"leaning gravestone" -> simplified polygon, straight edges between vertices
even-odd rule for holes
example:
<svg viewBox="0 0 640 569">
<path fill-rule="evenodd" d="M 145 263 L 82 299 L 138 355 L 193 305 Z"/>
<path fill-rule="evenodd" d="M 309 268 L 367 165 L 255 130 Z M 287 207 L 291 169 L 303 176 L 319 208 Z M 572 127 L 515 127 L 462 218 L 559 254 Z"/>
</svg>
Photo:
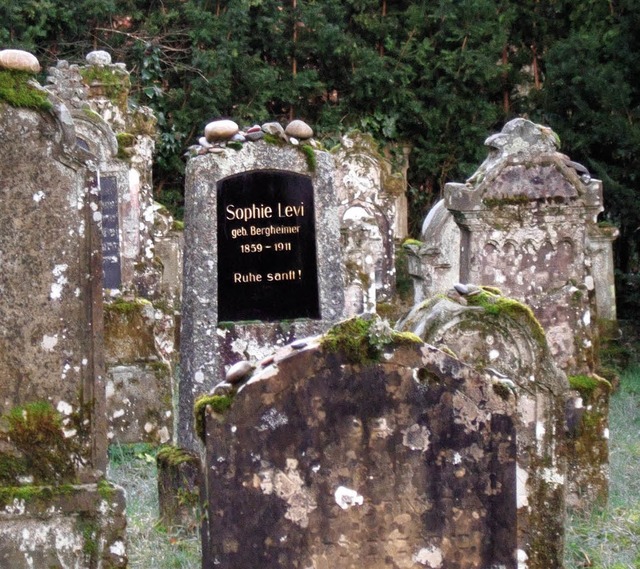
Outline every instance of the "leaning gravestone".
<svg viewBox="0 0 640 569">
<path fill-rule="evenodd" d="M 0 67 L 0 73 L 15 82 L 15 93 L 30 94 L 30 109 L 20 105 L 25 99 L 0 101 L 0 316 L 0 408 L 3 416 L 0 434 L 0 566 L 21 569 L 37 567 L 112 568 L 126 566 L 124 539 L 124 499 L 122 491 L 103 480 L 106 463 L 106 427 L 102 337 L 102 306 L 100 236 L 100 211 L 91 154 L 76 146 L 76 135 L 72 119 L 66 107 L 28 82 L 25 74 Z"/>
<path fill-rule="evenodd" d="M 192 416 L 195 395 L 207 392 L 223 380 L 229 367 L 240 360 L 257 363 L 276 345 L 283 345 L 295 339 L 317 333 L 336 321 L 343 312 L 343 297 L 338 219 L 333 184 L 333 162 L 327 153 L 317 151 L 309 144 L 298 146 L 284 142 L 290 138 L 279 125 L 272 123 L 247 130 L 246 141 L 227 145 L 216 141 L 236 134 L 239 128 L 231 121 L 217 121 L 206 127 L 207 138 L 187 166 L 185 226 L 185 253 L 178 443 L 185 448 L 196 448 Z"/>
<path fill-rule="evenodd" d="M 563 461 L 553 434 L 562 417 L 561 375 L 521 379 L 527 391 L 510 381 L 472 365 L 422 341 L 415 335 L 394 332 L 379 320 L 355 318 L 336 325 L 327 334 L 281 348 L 232 392 L 199 399 L 196 409 L 200 434 L 206 442 L 205 499 L 209 514 L 203 521 L 204 567 L 284 569 L 321 567 L 489 569 L 547 569 L 562 565 L 564 500 Z M 517 349 L 528 353 L 533 329 L 523 321 Z M 527 396 L 526 415 L 520 418 L 520 397 Z M 459 327 L 452 335 L 466 340 Z M 531 398 L 526 391 L 539 392 Z"/>
</svg>

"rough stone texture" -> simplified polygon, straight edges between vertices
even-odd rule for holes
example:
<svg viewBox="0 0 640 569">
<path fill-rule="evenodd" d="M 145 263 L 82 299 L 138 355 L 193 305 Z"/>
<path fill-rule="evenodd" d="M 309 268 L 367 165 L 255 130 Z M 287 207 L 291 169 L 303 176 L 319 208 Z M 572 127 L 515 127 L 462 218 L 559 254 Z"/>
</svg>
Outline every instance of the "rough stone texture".
<svg viewBox="0 0 640 569">
<path fill-rule="evenodd" d="M 569 374 L 593 372 L 596 359 L 593 320 L 595 316 L 594 282 L 588 246 L 588 235 L 602 206 L 602 184 L 598 181 L 580 177 L 570 166 L 566 157 L 556 152 L 553 132 L 523 119 L 516 119 L 506 125 L 501 134 L 490 137 L 487 142 L 491 149 L 489 156 L 467 184 L 447 184 L 445 191 L 445 205 L 453 213 L 462 233 L 462 244 L 460 281 L 499 286 L 507 295 L 528 302 L 545 329 L 551 350 L 561 367 Z"/>
<path fill-rule="evenodd" d="M 370 136 L 356 134 L 343 137 L 340 147 L 334 154 L 336 165 L 336 185 L 339 204 L 338 212 L 341 222 L 342 244 L 345 267 L 345 283 L 346 315 L 352 315 L 376 311 L 376 304 L 392 302 L 395 291 L 395 243 L 406 236 L 406 171 L 394 169 L 390 160 L 383 156 Z M 399 219 L 405 220 L 402 224 Z"/>
<path fill-rule="evenodd" d="M 102 321 L 99 237 L 100 233 L 96 190 L 86 163 L 92 156 L 74 147 L 75 139 L 73 127 L 60 123 L 54 115 L 0 105 L 0 203 L 0 265 L 0 408 L 4 413 L 16 406 L 35 401 L 48 401 L 56 408 L 65 410 L 64 426 L 75 433 L 88 468 L 104 469 L 106 462 L 106 433 L 104 415 L 104 389 L 102 339 Z"/>
<path fill-rule="evenodd" d="M 443 291 L 447 290 L 460 280 L 460 251 L 461 241 L 460 230 L 452 214 L 445 207 L 444 200 L 439 200 L 429 212 L 423 223 L 419 243 L 410 242 L 404 245 L 408 253 L 408 265 L 409 273 L 414 280 L 414 302 L 417 304 Z"/>
<path fill-rule="evenodd" d="M 155 120 L 149 108 L 126 106 L 130 77 L 121 64 L 111 65 L 102 51 L 87 55 L 89 66 L 79 66 L 61 62 L 49 69 L 48 90 L 66 102 L 75 125 L 76 145 L 95 155 L 103 226 L 103 263 L 105 275 L 106 300 L 135 297 L 152 300 L 163 310 L 155 310 L 147 303 L 149 313 L 142 321 L 130 322 L 124 317 L 117 321 L 107 318 L 106 340 L 107 352 L 109 438 L 115 442 L 158 441 L 165 442 L 173 431 L 172 392 L 172 371 L 176 360 L 175 341 L 177 317 L 173 310 L 180 302 L 182 266 L 182 232 L 174 230 L 173 219 L 166 209 L 153 201 L 151 173 L 154 144 Z M 128 353 L 142 345 L 144 353 Z"/>
<path fill-rule="evenodd" d="M 0 500 L 0 566 L 9 569 L 68 569 L 117 569 L 127 567 L 125 532 L 126 523 L 124 491 L 118 487 L 102 482 L 98 484 L 89 484 L 70 487 L 35 487 L 3 488 Z"/>
<path fill-rule="evenodd" d="M 105 358 L 107 366 L 106 394 L 107 398 L 107 415 L 109 423 L 108 437 L 111 442 L 128 443 L 138 442 L 167 443 L 172 437 L 174 420 L 172 372 L 175 356 L 173 315 L 168 315 L 148 301 L 139 299 L 134 301 L 119 301 L 105 305 Z"/>
<path fill-rule="evenodd" d="M 529 438 L 535 430 L 535 420 L 524 429 L 515 407 L 521 391 L 497 389 L 493 378 L 440 350 L 407 337 L 387 336 L 384 347 L 374 333 L 368 337 L 380 350 L 378 361 L 359 362 L 350 355 L 348 336 L 338 341 L 335 352 L 319 338 L 309 339 L 302 348 L 295 344 L 281 349 L 239 389 L 227 411 L 215 412 L 216 399 L 198 409 L 204 413 L 206 429 L 206 502 L 209 514 L 203 525 L 204 566 L 225 568 L 254 567 L 286 569 L 367 567 L 372 568 L 469 568 L 547 569 L 561 566 L 562 550 L 563 486 L 552 482 L 544 487 L 527 478 L 516 464 L 516 450 L 521 434 Z M 548 435 L 526 443 L 535 458 L 555 458 Z M 545 504 L 545 512 L 533 515 L 525 500 Z M 548 463 L 549 475 L 560 475 L 561 464 Z M 530 390 L 537 382 L 527 379 Z"/>
<path fill-rule="evenodd" d="M 447 184 L 445 188 L 445 206 L 452 212 L 461 231 L 460 281 L 497 286 L 506 294 L 529 304 L 545 330 L 552 354 L 567 375 L 592 375 L 598 372 L 598 337 L 595 277 L 592 244 L 608 236 L 596 225 L 596 217 L 602 210 L 602 183 L 581 172 L 583 168 L 556 151 L 556 136 L 550 129 L 523 119 L 516 119 L 505 125 L 502 132 L 487 139 L 486 144 L 490 149 L 489 156 L 466 184 Z M 608 460 L 607 423 L 605 418 L 599 437 L 590 437 L 589 446 L 597 445 L 601 464 L 591 464 L 592 455 L 581 455 L 573 444 L 569 445 L 572 494 L 586 496 L 597 494 L 594 490 L 607 488 L 607 464 Z M 597 280 L 601 283 L 601 297 L 611 300 L 613 294 L 608 284 L 611 275 Z M 598 254 L 600 267 L 605 255 Z M 606 493 L 598 498 L 606 500 Z"/>
<path fill-rule="evenodd" d="M 169 446 L 163 448 L 159 451 L 157 459 L 158 477 L 159 511 L 160 522 L 166 527 L 190 531 L 197 530 L 199 523 L 201 510 L 199 503 L 200 488 L 202 477 L 200 455 Z"/>
<path fill-rule="evenodd" d="M 615 271 L 613 255 L 613 242 L 619 235 L 619 231 L 616 227 L 598 226 L 597 228 L 593 228 L 588 237 L 592 263 L 592 272 L 594 280 L 594 286 L 598 320 L 603 321 L 615 322 L 617 319 L 614 275 Z"/>
<path fill-rule="evenodd" d="M 240 151 L 225 149 L 219 154 L 194 157 L 187 164 L 185 227 L 185 262 L 181 348 L 181 377 L 179 391 L 178 443 L 187 448 L 196 448 L 192 414 L 195 394 L 204 393 L 223 380 L 227 367 L 242 359 L 258 361 L 276 344 L 317 333 L 341 317 L 343 309 L 338 221 L 333 182 L 333 162 L 327 153 L 315 152 L 316 165 L 314 172 L 310 170 L 304 154 L 294 147 L 280 147 L 260 141 L 244 145 Z M 218 328 L 218 305 L 216 183 L 229 176 L 255 170 L 291 172 L 311 177 L 314 192 L 320 319 L 298 319 L 289 323 L 237 323 L 224 329 Z"/>
<path fill-rule="evenodd" d="M 106 464 L 106 429 L 102 311 L 101 220 L 94 156 L 77 146 L 73 120 L 67 108 L 54 98 L 54 113 L 42 113 L 0 105 L 0 228 L 0 360 L 0 404 L 3 414 L 22 405 L 23 419 L 61 421 L 58 429 L 42 429 L 33 440 L 34 448 L 47 437 L 53 442 L 47 460 L 70 467 L 68 473 L 50 472 L 51 482 L 63 485 L 50 487 L 39 473 L 36 486 L 16 486 L 37 478 L 28 471 L 2 488 L 0 510 L 0 566 L 21 569 L 37 567 L 113 568 L 126 566 L 124 502 L 123 493 L 101 480 Z M 1 453 L 4 467 L 18 464 L 15 453 L 5 451 L 4 444 Z M 21 441 L 23 455 L 29 454 L 28 441 Z M 50 410 L 40 419 L 35 406 Z M 65 456 L 55 456 L 55 449 L 64 449 Z M 9 443 L 21 448 L 16 437 Z"/>
<path fill-rule="evenodd" d="M 455 355 L 462 361 L 483 371 L 484 377 L 503 395 L 516 394 L 517 418 L 513 426 L 516 449 L 516 494 L 518 522 L 518 549 L 524 552 L 519 569 L 561 567 L 566 479 L 565 404 L 569 386 L 566 377 L 555 364 L 541 329 L 528 307 L 506 298 L 483 292 L 475 297 L 461 298 L 454 293 L 451 298 L 437 298 L 416 306 L 398 328 L 416 333 L 430 344 Z"/>
<path fill-rule="evenodd" d="M 93 66 L 70 65 L 66 62 L 59 62 L 57 66 L 48 69 L 47 89 L 62 99 L 69 108 L 77 125 L 78 144 L 90 151 L 99 159 L 98 169 L 102 180 L 112 179 L 117 188 L 117 202 L 114 210 L 118 215 L 115 240 L 119 245 L 118 251 L 105 251 L 105 256 L 118 255 L 121 266 L 121 285 L 109 288 L 121 289 L 142 296 L 158 296 L 160 273 L 155 258 L 153 231 L 156 211 L 160 209 L 153 200 L 151 175 L 155 132 L 155 117 L 148 107 L 129 107 L 127 103 L 130 86 L 129 75 L 121 64 Z"/>
</svg>

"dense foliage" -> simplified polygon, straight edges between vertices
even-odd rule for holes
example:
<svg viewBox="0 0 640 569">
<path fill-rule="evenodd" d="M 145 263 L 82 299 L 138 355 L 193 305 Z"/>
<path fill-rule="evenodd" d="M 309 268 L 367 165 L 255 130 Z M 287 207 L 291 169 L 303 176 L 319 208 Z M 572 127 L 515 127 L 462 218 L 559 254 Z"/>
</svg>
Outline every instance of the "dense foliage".
<svg viewBox="0 0 640 569">
<path fill-rule="evenodd" d="M 106 49 L 133 71 L 133 99 L 156 109 L 161 127 L 155 176 L 157 197 L 172 206 L 180 203 L 183 167 L 181 155 L 213 117 L 228 116 L 245 125 L 295 116 L 309 121 L 328 145 L 350 127 L 372 132 L 381 142 L 409 143 L 413 147 L 410 172 L 413 232 L 446 181 L 466 179 L 484 158 L 483 139 L 516 115 L 550 125 L 563 140 L 563 151 L 586 166 L 605 183 L 606 217 L 622 229 L 616 252 L 618 269 L 627 274 L 637 273 L 640 217 L 640 129 L 638 125 L 640 96 L 640 4 L 635 0 L 529 0 L 517 3 L 506 0 L 149 0 L 18 0 L 0 4 L 0 47 L 18 46 L 35 52 L 44 64 L 60 59 L 79 61 L 91 49 Z"/>
</svg>

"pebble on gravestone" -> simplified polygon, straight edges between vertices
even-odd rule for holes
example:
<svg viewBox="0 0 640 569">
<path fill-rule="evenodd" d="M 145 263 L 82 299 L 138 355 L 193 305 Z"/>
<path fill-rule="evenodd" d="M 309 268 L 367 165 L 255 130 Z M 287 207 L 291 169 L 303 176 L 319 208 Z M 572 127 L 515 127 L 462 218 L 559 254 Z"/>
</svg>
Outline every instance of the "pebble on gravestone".
<svg viewBox="0 0 640 569">
<path fill-rule="evenodd" d="M 207 141 L 210 142 L 221 140 L 229 139 L 235 135 L 239 130 L 239 125 L 232 120 L 225 119 L 214 121 L 206 125 L 204 132 Z"/>
<path fill-rule="evenodd" d="M 37 58 L 32 54 L 26 51 L 13 49 L 0 50 L 0 67 L 20 71 L 24 71 L 32 73 L 37 73 L 40 71 L 41 67 Z"/>
<path fill-rule="evenodd" d="M 284 139 L 286 138 L 284 128 L 279 123 L 275 122 L 269 122 L 262 125 L 262 130 L 266 133 L 272 135 L 277 136 Z"/>
<path fill-rule="evenodd" d="M 108 52 L 101 50 L 97 50 L 91 52 L 86 55 L 86 61 L 91 65 L 110 65 L 112 61 L 111 56 Z"/>
<path fill-rule="evenodd" d="M 308 124 L 301 120 L 294 120 L 288 124 L 285 130 L 285 134 L 289 136 L 294 137 L 298 139 L 303 140 L 313 137 L 313 130 Z"/>
</svg>

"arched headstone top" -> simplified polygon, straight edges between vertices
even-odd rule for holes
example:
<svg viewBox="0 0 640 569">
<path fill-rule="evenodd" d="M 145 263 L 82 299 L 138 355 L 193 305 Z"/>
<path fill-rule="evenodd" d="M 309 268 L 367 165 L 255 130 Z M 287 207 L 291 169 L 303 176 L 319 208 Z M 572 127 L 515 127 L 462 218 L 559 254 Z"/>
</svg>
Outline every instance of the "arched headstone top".
<svg viewBox="0 0 640 569">
<path fill-rule="evenodd" d="M 506 206 L 523 205 L 534 202 L 548 202 L 554 204 L 565 204 L 597 209 L 596 214 L 602 209 L 602 182 L 592 179 L 587 169 L 558 151 L 559 137 L 549 128 L 518 117 L 507 123 L 501 132 L 490 136 L 484 143 L 490 149 L 487 158 L 465 184 L 448 183 L 445 188 L 446 207 L 453 211 L 479 211 Z"/>
</svg>

